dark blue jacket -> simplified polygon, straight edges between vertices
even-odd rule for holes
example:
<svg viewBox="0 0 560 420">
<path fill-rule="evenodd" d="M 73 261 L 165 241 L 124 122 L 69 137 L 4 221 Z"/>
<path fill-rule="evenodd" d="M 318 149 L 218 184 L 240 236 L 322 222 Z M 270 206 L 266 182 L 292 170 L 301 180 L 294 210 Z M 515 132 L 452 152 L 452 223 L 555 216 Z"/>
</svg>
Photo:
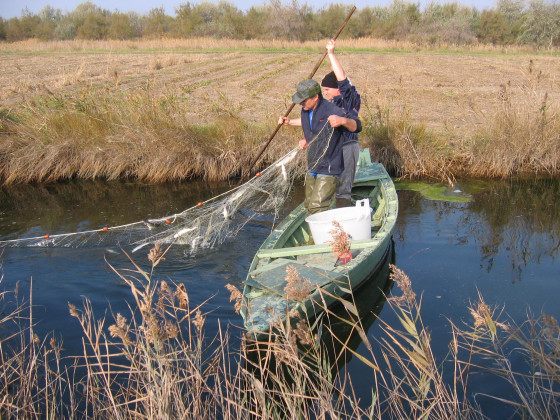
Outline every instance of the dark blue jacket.
<svg viewBox="0 0 560 420">
<path fill-rule="evenodd" d="M 356 116 L 357 118 L 361 105 L 361 98 L 355 87 L 351 82 L 349 78 L 347 78 L 341 81 L 338 81 L 338 86 L 341 94 L 333 98 L 333 103 L 339 107 Z M 352 132 L 346 131 L 343 135 L 343 143 L 352 142 L 358 142 L 358 136 L 357 132 Z"/>
<path fill-rule="evenodd" d="M 361 123 L 357 116 L 347 112 L 321 97 L 312 117 L 312 123 L 310 127 L 309 117 L 310 111 L 307 111 L 302 108 L 301 117 L 301 123 L 305 138 L 308 144 L 308 170 L 315 173 L 327 175 L 339 175 L 343 172 L 344 168 L 342 149 L 342 134 L 349 131 L 343 126 L 333 129 L 328 122 L 329 115 L 336 115 L 347 118 L 354 119 L 357 123 L 357 132 L 362 131 Z"/>
</svg>

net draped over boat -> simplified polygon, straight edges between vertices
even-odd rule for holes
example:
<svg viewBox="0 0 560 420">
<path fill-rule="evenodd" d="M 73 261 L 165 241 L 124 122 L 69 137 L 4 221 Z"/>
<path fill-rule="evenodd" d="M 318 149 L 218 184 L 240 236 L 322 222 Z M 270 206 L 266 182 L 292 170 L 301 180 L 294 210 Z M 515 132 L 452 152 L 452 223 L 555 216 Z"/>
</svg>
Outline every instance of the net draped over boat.
<svg viewBox="0 0 560 420">
<path fill-rule="evenodd" d="M 132 247 L 132 253 L 148 245 L 158 243 L 169 244 L 173 243 L 187 245 L 190 253 L 202 248 L 211 248 L 221 244 L 228 238 L 235 236 L 247 223 L 259 214 L 274 212 L 278 213 L 289 194 L 295 180 L 305 172 L 305 152 L 296 147 L 288 153 L 241 185 L 179 213 L 158 218 L 138 221 L 118 226 L 107 226 L 91 230 L 14 239 L 0 241 L 0 247 L 84 247 L 109 246 Z M 324 128 L 312 141 L 324 142 L 327 148 L 333 132 L 329 124 L 325 124 Z"/>
</svg>

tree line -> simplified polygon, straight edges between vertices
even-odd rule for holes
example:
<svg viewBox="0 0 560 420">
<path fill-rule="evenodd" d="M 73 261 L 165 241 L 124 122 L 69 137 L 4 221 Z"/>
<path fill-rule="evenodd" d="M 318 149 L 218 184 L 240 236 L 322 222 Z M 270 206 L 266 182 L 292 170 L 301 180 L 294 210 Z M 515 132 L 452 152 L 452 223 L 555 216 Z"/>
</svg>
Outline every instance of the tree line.
<svg viewBox="0 0 560 420">
<path fill-rule="evenodd" d="M 329 38 L 348 15 L 351 5 L 333 4 L 318 10 L 294 0 L 284 3 L 280 0 L 271 0 L 260 6 L 254 6 L 244 12 L 229 2 L 223 0 L 217 3 L 205 1 L 198 3 L 187 2 L 176 7 L 174 17 L 167 14 L 163 7 L 153 9 L 143 15 L 133 12 L 108 11 L 88 1 L 80 4 L 73 11 L 63 14 L 60 10 L 46 5 L 39 13 L 34 14 L 25 9 L 20 16 L 8 19 L 0 18 L 0 41 L 12 42 L 35 38 L 42 40 L 104 39 L 127 40 L 142 38 L 182 38 L 205 37 L 240 39 L 279 39 L 309 41 Z M 550 49 L 560 46 L 560 4 L 555 0 L 499 0 L 494 8 L 481 10 L 454 2 L 442 4 L 433 2 L 422 9 L 420 4 L 403 0 L 395 0 L 388 6 L 365 7 L 357 10 L 341 35 L 342 39 L 368 37 L 411 42 L 432 45 L 470 45 L 478 43 L 501 45 L 527 45 Z"/>
</svg>

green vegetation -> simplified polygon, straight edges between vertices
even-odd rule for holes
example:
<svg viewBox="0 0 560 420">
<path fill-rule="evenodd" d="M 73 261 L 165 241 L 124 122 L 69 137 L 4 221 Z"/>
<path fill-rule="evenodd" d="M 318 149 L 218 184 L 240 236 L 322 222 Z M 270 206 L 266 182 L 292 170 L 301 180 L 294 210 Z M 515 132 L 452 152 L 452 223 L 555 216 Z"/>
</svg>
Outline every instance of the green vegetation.
<svg viewBox="0 0 560 420">
<path fill-rule="evenodd" d="M 467 202 L 471 201 L 471 197 L 459 192 L 457 192 L 448 185 L 439 183 L 431 184 L 416 182 L 409 182 L 398 182 L 395 184 L 398 190 L 408 190 L 420 192 L 425 198 L 432 200 L 454 202 Z"/>
<path fill-rule="evenodd" d="M 192 306 L 185 286 L 152 279 L 154 271 L 166 252 L 156 245 L 148 254 L 152 270 L 143 270 L 133 263 L 133 269 L 117 274 L 130 287 L 134 302 L 130 314 L 114 314 L 113 319 L 97 318 L 86 298 L 81 308 L 69 302 L 69 312 L 83 331 L 83 354 L 66 355 L 62 343 L 51 337 L 40 337 L 36 334 L 31 302 L 14 301 L 6 291 L 0 294 L 2 337 L 0 373 L 0 412 L 3 418 L 101 418 L 105 419 L 154 418 L 311 418 L 476 419 L 485 418 L 473 399 L 478 391 L 469 378 L 476 374 L 494 375 L 510 386 L 509 399 L 496 398 L 496 404 L 507 406 L 521 418 L 558 418 L 560 402 L 555 391 L 559 383 L 560 329 L 556 320 L 545 314 L 519 327 L 504 320 L 501 311 L 487 305 L 481 297 L 469 307 L 473 319 L 462 327 L 452 324 L 448 355 L 442 360 L 435 360 L 429 331 L 421 317 L 421 299 L 417 298 L 405 273 L 393 266 L 391 277 L 400 291 L 387 299 L 386 309 L 395 313 L 401 324 L 391 326 L 378 319 L 381 332 L 374 338 L 368 335 L 353 296 L 341 305 L 348 313 L 334 313 L 328 310 L 319 330 L 309 329 L 309 320 L 302 319 L 294 329 L 280 327 L 269 342 L 258 344 L 258 354 L 253 343 L 242 340 L 241 348 L 234 349 L 232 333 L 221 328 L 215 337 L 205 337 L 205 305 Z M 363 378 L 370 376 L 372 401 L 359 401 L 347 372 L 339 368 L 349 356 L 363 364 Z M 363 340 L 366 351 L 358 354 L 350 341 L 333 331 L 331 321 L 345 325 L 347 332 Z M 240 293 L 234 286 L 228 285 L 237 309 Z"/>
<path fill-rule="evenodd" d="M 20 18 L 0 19 L 0 40 L 11 42 L 34 38 L 42 40 L 100 39 L 127 40 L 142 38 L 182 38 L 203 37 L 246 40 L 251 39 L 301 41 L 319 40 L 332 36 L 333 28 L 337 28 L 349 12 L 350 6 L 335 3 L 317 10 L 306 3 L 290 2 L 285 4 L 280 0 L 271 0 L 260 6 L 254 6 L 244 12 L 227 1 L 213 2 L 182 3 L 176 8 L 174 18 L 161 7 L 152 9 L 147 15 L 103 9 L 88 1 L 81 4 L 67 14 L 46 5 L 37 15 L 25 10 Z M 557 2 L 541 0 L 499 0 L 494 8 L 481 11 L 454 2 L 441 4 L 432 2 L 422 10 L 420 4 L 401 0 L 394 0 L 388 7 L 368 6 L 356 11 L 341 36 L 354 39 L 367 37 L 411 42 L 433 46 L 486 44 L 501 45 L 526 45 L 548 49 L 560 46 L 560 6 Z"/>
</svg>

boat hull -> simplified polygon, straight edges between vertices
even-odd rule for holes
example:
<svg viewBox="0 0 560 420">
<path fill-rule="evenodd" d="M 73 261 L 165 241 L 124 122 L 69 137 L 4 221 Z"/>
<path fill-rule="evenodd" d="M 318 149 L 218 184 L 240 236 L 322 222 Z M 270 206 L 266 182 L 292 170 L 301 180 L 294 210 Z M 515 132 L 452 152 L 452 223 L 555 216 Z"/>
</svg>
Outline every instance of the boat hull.
<svg viewBox="0 0 560 420">
<path fill-rule="evenodd" d="M 329 307 L 346 298 L 374 277 L 386 261 L 391 249 L 393 232 L 398 211 L 398 201 L 394 184 L 382 165 L 370 161 L 369 152 L 366 148 L 360 153 L 361 158 L 352 192 L 354 200 L 368 198 L 372 207 L 371 220 L 371 239 L 350 242 L 352 260 L 342 263 L 329 244 L 314 244 L 306 218 L 305 208 L 302 204 L 293 211 L 274 229 L 253 258 L 244 287 L 241 314 L 249 336 L 261 341 L 267 341 L 271 332 L 284 328 L 303 316 L 310 322 L 315 319 Z M 294 282 L 300 282 L 310 291 L 302 296 L 290 296 L 290 287 L 294 287 Z"/>
</svg>

